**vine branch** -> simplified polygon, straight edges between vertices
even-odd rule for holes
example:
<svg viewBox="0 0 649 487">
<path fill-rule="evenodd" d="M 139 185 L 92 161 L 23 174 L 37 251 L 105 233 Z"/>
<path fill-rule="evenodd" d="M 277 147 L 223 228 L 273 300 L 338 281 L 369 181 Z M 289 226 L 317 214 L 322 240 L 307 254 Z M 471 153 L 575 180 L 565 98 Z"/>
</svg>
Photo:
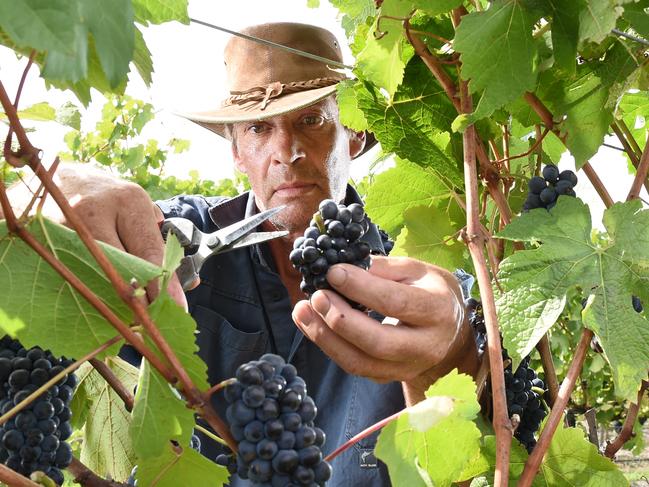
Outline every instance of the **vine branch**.
<svg viewBox="0 0 649 487">
<path fill-rule="evenodd" d="M 551 410 L 544 428 L 534 449 L 526 461 L 523 472 L 519 480 L 518 487 L 530 487 L 535 478 L 540 465 L 543 458 L 550 445 L 553 436 L 560 422 L 577 380 L 580 374 L 593 333 L 591 330 L 584 329 L 577 347 L 572 361 L 566 376 L 560 387 L 555 403 Z"/>
<path fill-rule="evenodd" d="M 75 476 L 73 481 L 85 487 L 124 487 L 125 484 L 101 478 L 76 458 L 73 458 L 72 462 L 66 469 Z"/>
<path fill-rule="evenodd" d="M 496 436 L 496 459 L 494 487 L 506 487 L 508 483 L 509 461 L 511 442 L 513 432 L 507 409 L 503 370 L 504 370 L 495 303 L 490 276 L 486 266 L 483 244 L 484 238 L 480 230 L 477 169 L 476 164 L 476 137 L 474 125 L 470 125 L 464 132 L 463 138 L 465 187 L 467 206 L 467 243 L 476 272 L 482 303 L 487 334 L 487 346 L 490 366 L 493 404 L 493 424 Z M 466 82 L 460 82 L 460 88 L 462 113 L 472 113 L 472 102 Z"/>
<path fill-rule="evenodd" d="M 647 175 L 649 168 L 649 135 L 647 141 L 638 165 L 634 179 L 626 199 L 628 201 L 638 198 L 639 196 L 642 184 L 646 181 Z"/>
<path fill-rule="evenodd" d="M 538 343 L 536 347 L 539 352 L 544 373 L 545 382 L 548 388 L 548 402 L 551 408 L 556 401 L 558 394 L 559 386 L 556 372 L 553 361 L 549 340 L 547 334 L 545 334 Z"/>
<path fill-rule="evenodd" d="M 31 480 L 18 473 L 1 463 L 0 464 L 0 481 L 12 487 L 42 487 L 42 485 L 34 482 Z"/>
<path fill-rule="evenodd" d="M 620 432 L 613 441 L 609 442 L 605 448 L 604 455 L 612 459 L 614 458 L 616 454 L 632 436 L 633 432 L 633 428 L 639 412 L 641 403 L 645 392 L 649 384 L 647 381 L 642 381 L 638 394 L 636 402 L 631 404 L 628 409 L 624 423 Z"/>
<path fill-rule="evenodd" d="M 230 446 L 233 451 L 237 451 L 236 444 L 226 425 L 213 408 L 209 402 L 204 401 L 202 393 L 195 386 L 176 355 L 151 319 L 145 306 L 135 294 L 133 288 L 124 281 L 92 236 L 84 223 L 74 211 L 61 190 L 54 182 L 41 163 L 38 152 L 33 150 L 18 117 L 15 107 L 10 103 L 4 86 L 0 80 L 0 101 L 21 143 L 21 151 L 25 147 L 29 147 L 29 165 L 58 205 L 70 226 L 75 230 L 93 257 L 102 269 L 122 300 L 128 305 L 160 351 L 170 363 L 173 371 L 173 377 L 167 372 L 167 368 L 162 366 L 155 354 L 145 347 L 142 339 L 138 337 L 119 320 L 114 323 L 120 325 L 123 331 L 129 334 L 134 341 L 133 344 L 143 356 L 153 358 L 152 365 L 158 364 L 167 373 L 162 375 L 174 386 L 179 381 L 188 405 L 196 410 L 208 423 Z M 8 228 L 16 230 L 25 238 L 31 237 L 32 248 L 40 247 L 43 256 L 48 255 L 50 265 L 58 265 L 57 272 L 65 267 L 45 249 L 27 232 L 15 224 L 15 216 L 11 210 L 14 221 L 11 227 L 7 218 Z M 3 184 L 2 189 L 2 207 L 6 214 L 9 204 Z M 67 276 L 76 279 L 77 285 L 82 284 L 71 272 Z M 27 145 L 23 147 L 23 140 Z"/>
<path fill-rule="evenodd" d="M 134 404 L 134 398 L 130 391 L 129 391 L 117 377 L 109 366 L 101 360 L 92 357 L 89 361 L 94 368 L 106 381 L 109 385 L 117 394 L 124 403 L 125 408 L 129 412 L 131 412 Z"/>
</svg>

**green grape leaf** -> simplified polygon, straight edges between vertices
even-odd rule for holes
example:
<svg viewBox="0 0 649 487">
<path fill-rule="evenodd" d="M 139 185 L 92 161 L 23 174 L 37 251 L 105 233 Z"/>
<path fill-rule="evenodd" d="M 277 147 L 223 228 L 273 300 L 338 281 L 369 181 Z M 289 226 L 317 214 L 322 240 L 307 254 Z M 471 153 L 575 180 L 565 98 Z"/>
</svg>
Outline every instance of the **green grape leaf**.
<svg viewBox="0 0 649 487">
<path fill-rule="evenodd" d="M 17 0 L 13 1 L 0 2 L 0 26 L 4 32 L 12 40 L 15 45 L 40 51 L 54 51 L 67 52 L 73 42 L 75 26 L 80 22 L 77 12 L 77 2 L 68 0 Z"/>
<path fill-rule="evenodd" d="M 647 10 L 649 7 L 649 2 L 646 0 L 640 0 L 639 2 L 626 4 L 624 7 L 624 11 L 623 15 L 624 19 L 628 21 L 631 26 L 635 31 L 646 39 L 649 38 L 649 14 Z"/>
<path fill-rule="evenodd" d="M 464 251 L 465 247 L 463 243 L 458 241 L 457 235 L 458 231 L 463 225 L 458 225 L 450 220 L 447 212 L 433 206 L 419 206 L 407 209 L 404 213 L 404 221 L 405 225 L 395 242 L 395 246 L 390 255 L 397 256 L 407 256 L 419 259 L 434 264 L 452 271 L 459 268 L 465 267 Z"/>
<path fill-rule="evenodd" d="M 167 235 L 162 267 L 163 273 L 160 288 L 162 289 L 166 289 L 171 278 L 180 264 L 181 259 L 184 257 L 184 250 L 176 236 L 171 232 Z"/>
<path fill-rule="evenodd" d="M 52 121 L 56 119 L 56 111 L 48 102 L 41 102 L 30 106 L 17 112 L 18 116 L 22 119 L 36 121 Z M 6 120 L 7 116 L 5 112 L 0 112 L 0 120 Z"/>
<path fill-rule="evenodd" d="M 396 166 L 377 175 L 365 199 L 365 207 L 367 212 L 376 223 L 389 234 L 396 236 L 404 224 L 404 213 L 410 208 L 437 205 L 449 200 L 452 191 L 438 178 L 434 172 L 403 159 L 397 159 Z"/>
<path fill-rule="evenodd" d="M 175 20 L 185 24 L 189 24 L 189 19 L 187 10 L 188 0 L 133 0 L 133 8 L 135 21 L 148 26 L 148 23 L 157 24 Z"/>
<path fill-rule="evenodd" d="M 329 0 L 329 2 L 343 14 L 341 21 L 341 24 L 348 37 L 352 37 L 358 26 L 364 24 L 368 18 L 374 16 L 376 12 L 376 8 L 374 0 Z"/>
<path fill-rule="evenodd" d="M 182 479 L 182 485 L 197 487 L 220 487 L 227 482 L 229 477 L 226 468 L 215 463 L 189 447 L 174 447 L 168 442 L 159 456 L 139 461 L 136 476 L 139 485 L 162 487 L 177 487 Z"/>
<path fill-rule="evenodd" d="M 414 50 L 412 46 L 407 40 L 404 34 L 401 22 L 385 17 L 381 17 L 380 26 L 378 17 L 369 32 L 363 49 L 357 56 L 356 70 L 360 78 L 370 81 L 375 85 L 386 90 L 391 98 L 403 80 L 405 67 L 407 63 L 414 54 Z M 381 9 L 381 15 L 388 15 L 392 17 L 402 17 L 408 14 L 411 9 L 411 4 L 402 0 L 384 0 Z"/>
<path fill-rule="evenodd" d="M 173 387 L 144 359 L 141 366 L 129 432 L 138 460 L 154 458 L 162 454 L 170 440 L 175 440 L 179 445 L 189 447 L 194 425 L 194 418 L 192 410 L 188 408 Z"/>
<path fill-rule="evenodd" d="M 545 86 L 539 91 L 540 98 L 546 102 L 555 117 L 567 116 L 562 122 L 561 129 L 566 138 L 566 145 L 575 159 L 576 164 L 579 169 L 600 147 L 613 119 L 613 111 L 619 98 L 628 87 L 627 84 L 630 76 L 637 67 L 637 62 L 622 45 L 618 44 L 609 51 L 603 61 L 595 61 L 577 67 L 576 77 L 569 80 L 563 80 L 551 70 L 544 73 L 541 78 L 541 84 Z"/>
<path fill-rule="evenodd" d="M 562 422 L 560 422 L 548 450 L 545 455 L 534 485 L 546 487 L 568 487 L 581 486 L 585 487 L 620 486 L 626 486 L 630 485 L 614 462 L 599 453 L 596 446 L 587 441 L 582 430 L 578 428 L 564 428 Z"/>
<path fill-rule="evenodd" d="M 595 43 L 599 43 L 610 34 L 616 23 L 617 18 L 622 14 L 623 8 L 619 6 L 620 0 L 580 0 L 581 10 L 579 14 L 579 41 L 591 41 Z"/>
<path fill-rule="evenodd" d="M 144 40 L 142 33 L 139 28 L 135 28 L 135 34 L 133 63 L 141 77 L 148 87 L 152 82 L 153 65 L 151 53 Z"/>
<path fill-rule="evenodd" d="M 129 64 L 133 56 L 135 37 L 133 20 L 133 8 L 131 0 L 115 0 L 108 2 L 101 0 L 85 0 L 80 4 L 81 8 L 80 14 L 94 37 L 94 44 L 103 70 L 110 84 L 113 89 L 120 85 L 126 78 L 129 68 Z"/>
<path fill-rule="evenodd" d="M 450 486 L 453 482 L 465 480 L 462 475 L 467 463 L 480 456 L 480 433 L 474 421 L 480 409 L 476 396 L 475 384 L 470 377 L 454 370 L 431 386 L 426 393 L 425 400 L 405 410 L 398 418 L 384 427 L 378 438 L 375 454 L 387 465 L 393 483 L 411 486 Z"/>
<path fill-rule="evenodd" d="M 351 80 L 343 80 L 337 84 L 337 89 L 336 98 L 339 109 L 339 117 L 342 124 L 355 131 L 363 131 L 368 128 L 368 124 L 362 111 L 358 108 L 354 86 L 355 82 Z"/>
<path fill-rule="evenodd" d="M 421 61 L 413 59 L 406 68 L 405 82 L 396 93 L 392 101 L 386 100 L 382 94 L 367 84 L 357 85 L 356 90 L 358 106 L 363 111 L 368 122 L 370 131 L 374 133 L 384 150 L 432 169 L 442 178 L 459 187 L 464 184 L 458 160 L 451 154 L 447 132 L 457 113 L 448 98 Z"/>
<path fill-rule="evenodd" d="M 579 38 L 579 14 L 584 5 L 582 0 L 576 0 L 569 2 L 563 2 L 559 0 L 546 0 L 547 3 L 551 10 L 552 19 L 551 32 L 554 60 L 554 65 L 569 75 L 573 75 L 576 68 L 576 63 L 577 49 Z"/>
<path fill-rule="evenodd" d="M 77 106 L 70 102 L 67 102 L 62 105 L 56 109 L 55 117 L 57 122 L 61 124 L 75 129 L 80 131 L 81 121 L 81 115 Z"/>
<path fill-rule="evenodd" d="M 649 243 L 649 210 L 641 210 L 641 202 L 637 200 L 625 203 L 617 203 L 604 213 L 604 223 L 609 234 L 593 237 L 589 208 L 578 199 L 562 196 L 552 210 L 538 209 L 522 215 L 500 232 L 499 237 L 504 239 L 541 243 L 537 248 L 517 252 L 502 262 L 498 276 L 502 292 L 496 300 L 504 344 L 512 358 L 519 359 L 529 353 L 538 341 L 556 321 L 564 308 L 568 290 L 577 287 L 591 297 L 583 315 L 584 325 L 596 333 L 611 365 L 616 395 L 632 400 L 636 398 L 638 384 L 645 377 L 649 362 L 649 329 L 645 318 L 634 312 L 631 303 L 632 294 L 647 300 L 646 288 L 649 277 L 649 254 L 645 243 Z"/>
<path fill-rule="evenodd" d="M 126 409 L 122 400 L 105 379 L 86 362 L 79 371 L 81 381 L 74 396 L 81 393 L 85 401 L 84 406 L 87 410 L 83 432 L 80 461 L 93 471 L 107 475 L 119 482 L 126 481 L 136 461 L 135 454 L 128 431 L 132 416 Z M 127 390 L 132 390 L 137 383 L 138 371 L 135 367 L 117 357 L 107 357 L 107 365 Z"/>
<path fill-rule="evenodd" d="M 474 12 L 463 17 L 456 34 L 454 48 L 461 53 L 462 67 L 462 77 L 470 81 L 469 87 L 473 93 L 483 92 L 473 114 L 474 120 L 489 116 L 497 109 L 521 96 L 524 92 L 533 90 L 536 82 L 535 64 L 537 56 L 536 48 L 532 35 L 532 27 L 535 19 L 526 11 L 522 2 L 507 0 L 499 0 L 492 2 L 488 10 L 481 12 Z"/>
<path fill-rule="evenodd" d="M 413 5 L 417 8 L 425 12 L 427 15 L 434 16 L 448 12 L 453 9 L 463 4 L 463 0 L 412 0 Z"/>
<path fill-rule="evenodd" d="M 0 222 L 0 280 L 3 284 L 3 291 L 0 295 L 0 326 L 3 332 L 19 339 L 26 348 L 42 344 L 43 337 L 48 336 L 48 346 L 56 356 L 80 357 L 117 335 L 117 331 L 51 267 L 18 237 L 8 234 L 5 220 Z M 125 324 L 133 321 L 132 312 L 118 296 L 110 283 L 76 234 L 69 229 L 40 217 L 36 217 L 26 226 L 32 235 L 83 281 Z M 154 265 L 104 244 L 99 244 L 122 277 L 129 283 L 133 278 L 141 287 L 161 274 L 161 270 Z M 115 355 L 118 345 L 97 356 Z"/>
<path fill-rule="evenodd" d="M 149 314 L 156 324 L 158 329 L 167 342 L 171 345 L 179 360 L 187 372 L 194 385 L 201 390 L 206 390 L 209 386 L 207 380 L 207 367 L 205 363 L 198 355 L 198 347 L 196 343 L 196 323 L 190 315 L 169 296 L 164 290 L 149 307 Z M 153 343 L 147 334 L 145 341 L 152 347 Z"/>
</svg>

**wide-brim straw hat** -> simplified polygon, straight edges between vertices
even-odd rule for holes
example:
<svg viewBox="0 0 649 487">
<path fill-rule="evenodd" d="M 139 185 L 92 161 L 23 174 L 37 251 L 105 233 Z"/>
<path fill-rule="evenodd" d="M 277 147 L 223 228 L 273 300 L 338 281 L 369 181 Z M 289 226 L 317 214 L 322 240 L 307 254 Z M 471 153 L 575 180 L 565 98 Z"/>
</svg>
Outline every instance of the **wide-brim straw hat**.
<svg viewBox="0 0 649 487">
<path fill-rule="evenodd" d="M 206 111 L 178 114 L 224 137 L 230 136 L 225 125 L 240 122 L 260 121 L 309 106 L 335 93 L 338 82 L 348 78 L 335 65 L 342 65 L 342 52 L 336 37 L 327 30 L 316 26 L 298 23 L 268 23 L 249 27 L 241 31 L 246 35 L 309 53 L 334 62 L 330 64 L 245 38 L 233 36 L 226 45 L 224 54 L 229 92 L 218 108 Z M 368 132 L 363 153 L 376 143 L 374 137 Z"/>
</svg>

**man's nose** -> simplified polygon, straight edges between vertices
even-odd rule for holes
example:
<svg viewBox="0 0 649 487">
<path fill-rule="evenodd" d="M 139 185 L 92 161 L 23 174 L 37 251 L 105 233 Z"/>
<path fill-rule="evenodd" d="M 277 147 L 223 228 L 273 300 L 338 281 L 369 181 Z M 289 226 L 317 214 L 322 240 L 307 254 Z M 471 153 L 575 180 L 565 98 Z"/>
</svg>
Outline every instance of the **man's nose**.
<svg viewBox="0 0 649 487">
<path fill-rule="evenodd" d="M 273 162 L 278 164 L 293 165 L 305 157 L 303 146 L 296 134 L 289 128 L 282 127 L 274 131 L 272 139 L 273 149 Z"/>
</svg>

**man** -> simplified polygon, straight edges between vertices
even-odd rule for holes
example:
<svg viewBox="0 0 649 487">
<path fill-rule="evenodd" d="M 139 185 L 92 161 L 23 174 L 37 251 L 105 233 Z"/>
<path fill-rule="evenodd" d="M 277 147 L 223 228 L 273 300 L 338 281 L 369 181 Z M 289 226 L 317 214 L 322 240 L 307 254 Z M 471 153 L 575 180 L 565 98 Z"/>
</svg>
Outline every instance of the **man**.
<svg viewBox="0 0 649 487">
<path fill-rule="evenodd" d="M 464 318 L 461 291 L 451 272 L 412 259 L 384 257 L 383 240 L 373 224 L 363 238 L 375 254 L 370 272 L 345 264 L 333 266 L 327 275 L 330 284 L 340 293 L 398 321 L 396 326 L 385 325 L 350 307 L 336 292 L 318 291 L 307 302 L 299 290 L 300 275 L 287 260 L 295 238 L 303 233 L 320 201 L 329 198 L 349 204 L 361 200 L 348 183 L 351 160 L 363 152 L 367 136 L 340 125 L 335 97 L 336 83 L 345 77 L 324 63 L 234 36 L 224 50 L 230 95 L 218 110 L 186 116 L 232 141 L 232 152 L 236 168 L 248 175 L 252 191 L 234 198 L 181 196 L 153 204 L 140 187 L 104 176 L 89 176 L 64 168 L 59 175 L 60 183 L 68 195 L 78 195 L 76 207 L 98 238 L 156 263 L 161 262 L 163 247 L 157 224 L 164 217 L 188 217 L 204 232 L 213 231 L 257 212 L 283 204 L 287 208 L 265 226 L 264 230 L 288 229 L 289 237 L 211 257 L 203 266 L 200 285 L 186 294 L 187 304 L 198 325 L 200 356 L 206 361 L 211 384 L 233 376 L 238 365 L 268 352 L 278 353 L 297 367 L 319 409 L 316 424 L 327 433 L 326 453 L 375 422 L 419 400 L 429 385 L 455 367 L 474 374 L 478 365 L 473 335 Z M 278 23 L 250 27 L 244 33 L 340 62 L 341 50 L 333 35 L 324 29 L 301 24 Z M 376 433 L 335 459 L 330 486 L 389 486 L 387 470 L 372 457 Z M 203 436 L 203 454 L 214 459 L 222 448 Z M 217 393 L 214 405 L 224 418 L 225 402 Z M 171 290 L 180 302 L 184 299 L 176 282 Z M 231 486 L 250 485 L 234 475 Z"/>
</svg>

